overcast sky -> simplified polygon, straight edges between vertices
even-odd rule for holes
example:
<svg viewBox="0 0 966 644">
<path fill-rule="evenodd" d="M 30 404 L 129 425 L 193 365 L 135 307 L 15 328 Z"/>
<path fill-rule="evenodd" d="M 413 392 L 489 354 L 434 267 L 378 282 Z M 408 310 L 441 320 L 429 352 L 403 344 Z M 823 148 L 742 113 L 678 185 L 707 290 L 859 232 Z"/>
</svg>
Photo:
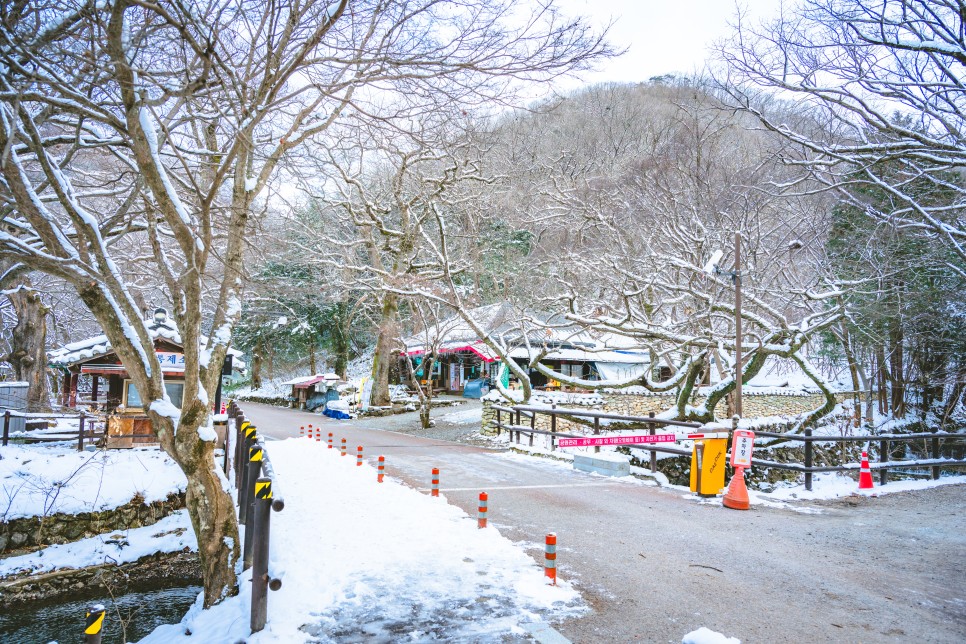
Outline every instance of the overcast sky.
<svg viewBox="0 0 966 644">
<path fill-rule="evenodd" d="M 604 25 L 613 18 L 614 24 L 610 31 L 611 41 L 618 48 L 629 47 L 625 55 L 604 65 L 598 72 L 586 74 L 581 82 L 573 82 L 572 86 L 607 81 L 637 82 L 668 73 L 689 73 L 701 69 L 708 56 L 709 48 L 715 41 L 727 35 L 736 12 L 735 0 L 557 0 L 557 5 L 568 14 L 589 16 L 596 25 Z M 742 6 L 746 8 L 748 17 L 754 22 L 777 16 L 781 0 L 740 0 Z"/>
</svg>

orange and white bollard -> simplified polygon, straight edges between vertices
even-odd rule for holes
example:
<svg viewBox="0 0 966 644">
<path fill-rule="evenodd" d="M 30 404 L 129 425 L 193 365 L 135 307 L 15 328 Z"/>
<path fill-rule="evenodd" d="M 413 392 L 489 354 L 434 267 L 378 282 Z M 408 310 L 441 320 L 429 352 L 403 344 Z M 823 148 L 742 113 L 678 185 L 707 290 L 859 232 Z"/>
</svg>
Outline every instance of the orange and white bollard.
<svg viewBox="0 0 966 644">
<path fill-rule="evenodd" d="M 328 436 L 328 449 L 333 449 L 333 433 L 329 431 Z"/>
<path fill-rule="evenodd" d="M 487 527 L 487 512 L 488 496 L 486 492 L 481 492 L 479 496 L 478 519 L 478 528 L 483 529 Z"/>
<path fill-rule="evenodd" d="M 345 456 L 347 453 L 347 441 L 345 438 L 341 438 L 341 456 Z"/>
<path fill-rule="evenodd" d="M 432 468 L 432 476 L 431 497 L 439 497 L 439 468 Z"/>
<path fill-rule="evenodd" d="M 363 464 L 363 446 L 358 446 L 357 449 L 357 461 L 356 465 L 360 468 Z"/>
<path fill-rule="evenodd" d="M 384 479 L 385 460 L 385 456 L 378 456 L 377 477 L 377 483 L 383 483 Z"/>
<path fill-rule="evenodd" d="M 550 533 L 546 535 L 545 556 L 545 575 L 548 581 L 552 585 L 556 585 L 556 552 L 557 538 L 555 533 Z"/>
</svg>

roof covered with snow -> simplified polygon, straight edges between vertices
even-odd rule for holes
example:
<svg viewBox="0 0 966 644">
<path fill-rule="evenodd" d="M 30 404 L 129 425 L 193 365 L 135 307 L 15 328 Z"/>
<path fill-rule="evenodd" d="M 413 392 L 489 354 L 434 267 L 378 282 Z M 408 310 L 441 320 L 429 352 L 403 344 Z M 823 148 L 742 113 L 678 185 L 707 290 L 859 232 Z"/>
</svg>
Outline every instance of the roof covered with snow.
<svg viewBox="0 0 966 644">
<path fill-rule="evenodd" d="M 510 357 L 525 358 L 548 347 L 552 349 L 546 360 L 585 361 L 637 364 L 647 363 L 647 355 L 641 351 L 639 343 L 630 338 L 609 333 L 592 333 L 566 321 L 558 314 L 523 312 L 507 301 L 470 310 L 471 316 L 490 339 L 511 348 Z M 497 356 L 476 332 L 459 316 L 453 316 L 439 323 L 435 328 L 403 339 L 408 355 L 418 355 L 426 352 L 429 346 L 436 345 L 438 352 L 472 351 L 487 361 L 497 360 Z"/>
<path fill-rule="evenodd" d="M 48 361 L 51 366 L 64 367 L 115 353 L 106 335 L 99 335 L 84 340 L 68 344 L 48 352 Z M 180 333 L 169 318 L 165 323 L 156 323 L 149 325 L 147 329 L 149 336 L 153 341 L 164 340 L 179 346 L 184 346 Z M 230 348 L 228 352 L 232 359 L 233 368 L 245 368 L 245 362 L 241 359 L 243 352 Z M 207 337 L 202 336 L 201 344 L 207 343 Z"/>
</svg>

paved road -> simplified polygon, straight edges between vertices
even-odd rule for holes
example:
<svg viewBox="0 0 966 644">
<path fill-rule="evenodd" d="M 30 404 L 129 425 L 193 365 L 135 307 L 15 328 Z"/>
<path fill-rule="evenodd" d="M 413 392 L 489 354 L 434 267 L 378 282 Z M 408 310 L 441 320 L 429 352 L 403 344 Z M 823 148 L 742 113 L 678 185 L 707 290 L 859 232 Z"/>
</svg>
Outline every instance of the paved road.
<svg viewBox="0 0 966 644">
<path fill-rule="evenodd" d="M 680 642 L 682 635 L 702 626 L 739 638 L 746 644 L 760 642 L 966 642 L 966 486 L 946 486 L 929 491 L 805 504 L 790 509 L 756 508 L 743 513 L 722 508 L 720 502 L 700 503 L 678 490 L 654 487 L 638 480 L 605 480 L 541 459 L 377 429 L 380 419 L 339 422 L 301 412 L 246 403 L 243 408 L 262 434 L 279 439 L 298 435 L 298 426 L 310 422 L 346 439 L 351 450 L 363 444 L 367 457 L 387 456 L 387 472 L 418 488 L 428 488 L 432 466 L 441 469 L 441 490 L 448 501 L 474 514 L 479 491 L 489 492 L 490 521 L 508 538 L 526 544 L 532 555 L 542 563 L 542 538 L 549 531 L 558 533 L 558 575 L 575 583 L 593 609 L 587 616 L 554 625 L 575 643 L 618 642 Z"/>
</svg>

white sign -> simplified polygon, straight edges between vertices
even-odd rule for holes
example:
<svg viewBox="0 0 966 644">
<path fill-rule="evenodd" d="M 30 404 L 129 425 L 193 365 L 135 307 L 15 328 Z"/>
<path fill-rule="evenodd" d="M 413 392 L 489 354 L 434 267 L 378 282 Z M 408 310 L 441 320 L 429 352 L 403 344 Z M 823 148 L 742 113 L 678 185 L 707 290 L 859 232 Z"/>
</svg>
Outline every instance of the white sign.
<svg viewBox="0 0 966 644">
<path fill-rule="evenodd" d="M 162 369 L 162 371 L 184 371 L 185 367 L 185 359 L 183 353 L 157 351 L 156 353 Z"/>
<path fill-rule="evenodd" d="M 360 404 L 361 410 L 365 411 L 369 409 L 371 402 L 373 383 L 373 379 L 369 378 L 365 382 L 361 393 Z"/>
<path fill-rule="evenodd" d="M 746 430 L 735 430 L 732 447 L 731 464 L 732 467 L 738 467 L 751 468 L 752 454 L 754 446 L 754 440 L 755 436 L 754 432 Z"/>
</svg>

